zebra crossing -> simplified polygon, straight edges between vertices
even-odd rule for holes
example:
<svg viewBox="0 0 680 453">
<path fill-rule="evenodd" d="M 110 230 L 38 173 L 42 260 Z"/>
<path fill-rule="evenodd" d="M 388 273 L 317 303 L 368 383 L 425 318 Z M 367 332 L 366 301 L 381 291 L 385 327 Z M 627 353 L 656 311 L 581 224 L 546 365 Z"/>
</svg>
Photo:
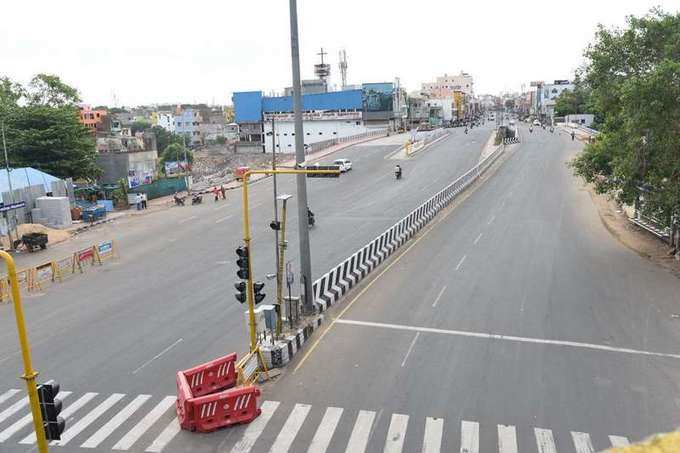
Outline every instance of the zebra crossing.
<svg viewBox="0 0 680 453">
<path fill-rule="evenodd" d="M 473 420 L 451 420 L 429 416 L 424 419 L 401 413 L 384 414 L 380 411 L 346 409 L 339 407 L 328 407 L 313 411 L 311 405 L 302 403 L 284 403 L 267 400 L 261 403 L 262 414 L 252 423 L 224 429 L 224 438 L 229 434 L 230 443 L 225 450 L 234 453 L 254 453 L 264 451 L 279 453 L 298 451 L 302 448 L 309 453 L 324 453 L 329 450 L 357 453 L 380 450 L 386 453 L 400 453 L 414 448 L 425 453 L 437 453 L 443 451 L 458 451 L 462 453 L 477 453 L 490 451 L 488 445 L 480 444 L 480 432 L 494 435 L 494 451 L 501 453 L 533 452 L 540 453 L 592 453 L 596 452 L 591 434 L 577 431 L 555 432 L 545 427 L 518 427 L 528 431 L 532 440 L 529 446 L 519 443 L 529 438 L 518 436 L 518 428 L 512 425 L 485 425 Z M 192 438 L 202 434 L 188 433 L 178 436 L 181 430 L 175 416 L 175 395 L 157 398 L 147 394 L 128 395 L 117 392 L 106 396 L 92 391 L 79 395 L 64 390 L 57 395 L 65 404 L 61 414 L 68 422 L 60 441 L 52 441 L 49 445 L 68 446 L 73 449 L 159 452 L 190 449 Z M 22 391 L 11 389 L 0 394 L 0 450 L 11 445 L 34 445 L 36 441 L 27 399 Z M 628 445 L 628 438 L 617 434 L 597 437 L 595 443 L 600 449 Z M 380 420 L 387 424 L 386 431 L 379 429 Z M 562 436 L 562 443 L 558 451 L 557 436 Z M 173 440 L 186 448 L 172 447 Z"/>
</svg>

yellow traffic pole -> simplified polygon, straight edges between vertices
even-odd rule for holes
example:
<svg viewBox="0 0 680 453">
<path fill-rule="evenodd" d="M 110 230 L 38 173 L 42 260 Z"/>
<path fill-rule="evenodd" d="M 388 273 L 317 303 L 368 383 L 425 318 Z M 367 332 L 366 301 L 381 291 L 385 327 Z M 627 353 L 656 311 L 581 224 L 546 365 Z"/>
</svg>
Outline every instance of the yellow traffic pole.
<svg viewBox="0 0 680 453">
<path fill-rule="evenodd" d="M 247 297 L 249 313 L 250 341 L 250 351 L 254 352 L 257 346 L 256 331 L 256 322 L 254 312 L 254 300 L 253 279 L 251 257 L 252 257 L 250 240 L 251 242 L 249 219 L 248 196 L 248 180 L 251 172 L 247 171 L 242 174 L 243 214 L 244 243 L 248 251 L 248 264 Z"/>
<path fill-rule="evenodd" d="M 24 374 L 20 377 L 25 380 L 33 418 L 34 429 L 37 437 L 38 452 L 43 453 L 47 453 L 48 449 L 45 435 L 37 390 L 35 382 L 35 377 L 39 374 L 32 367 L 30 348 L 25 327 L 24 317 L 21 302 L 21 298 L 17 279 L 15 263 L 11 255 L 4 251 L 0 251 L 0 255 L 6 264 L 10 283 L 18 334 L 24 366 Z"/>
<path fill-rule="evenodd" d="M 277 301 L 279 305 L 279 314 L 283 313 L 282 307 L 283 305 L 283 298 L 282 277 L 284 270 L 285 239 L 285 233 L 287 206 L 286 198 L 282 202 L 282 214 L 279 249 L 279 259 L 277 276 L 278 280 L 277 291 Z M 276 332 L 277 336 L 281 334 L 282 328 L 281 316 L 278 316 L 277 321 Z M 289 312 L 287 316 L 291 316 Z"/>
<path fill-rule="evenodd" d="M 252 256 L 250 242 L 251 241 L 250 232 L 248 201 L 248 180 L 251 174 L 307 174 L 311 173 L 324 174 L 331 174 L 340 175 L 339 170 L 308 170 L 286 169 L 284 170 L 248 170 L 242 173 L 243 226 L 244 242 L 248 252 L 248 269 L 247 290 L 247 295 L 249 314 L 250 340 L 250 351 L 255 352 L 257 348 L 256 327 L 256 322 L 254 312 L 254 295 L 252 265 Z"/>
</svg>

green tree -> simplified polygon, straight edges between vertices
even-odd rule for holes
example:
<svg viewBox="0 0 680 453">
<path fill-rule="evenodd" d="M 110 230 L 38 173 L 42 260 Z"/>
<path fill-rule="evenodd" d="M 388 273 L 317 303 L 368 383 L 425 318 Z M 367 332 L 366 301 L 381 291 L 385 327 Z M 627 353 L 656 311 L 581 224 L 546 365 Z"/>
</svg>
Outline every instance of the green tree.
<svg viewBox="0 0 680 453">
<path fill-rule="evenodd" d="M 165 162 L 183 161 L 186 152 L 186 157 L 189 163 L 193 163 L 194 158 L 193 153 L 190 149 L 186 148 L 180 143 L 170 143 L 160 155 L 159 162 L 162 171 L 164 171 Z"/>
<path fill-rule="evenodd" d="M 147 129 L 151 128 L 151 124 L 148 120 L 138 119 L 140 120 L 136 120 L 130 125 L 131 132 L 133 135 L 137 132 L 142 132 Z"/>
<path fill-rule="evenodd" d="M 0 119 L 4 125 L 10 165 L 14 167 L 27 166 L 36 168 L 62 178 L 67 177 L 90 180 L 99 175 L 101 170 L 96 164 L 95 142 L 88 128 L 80 123 L 76 104 L 79 100 L 77 90 L 65 84 L 56 76 L 40 74 L 31 81 L 28 87 L 24 88 L 5 77 L 0 79 Z"/>
<path fill-rule="evenodd" d="M 157 148 L 159 155 L 172 143 L 183 144 L 183 138 L 179 135 L 170 132 L 166 130 L 160 126 L 153 126 L 152 130 L 156 137 L 157 144 Z"/>
<path fill-rule="evenodd" d="M 27 92 L 27 99 L 30 105 L 39 106 L 62 107 L 69 106 L 73 106 L 81 101 L 78 91 L 60 80 L 59 76 L 41 73 L 35 76 L 29 84 Z"/>
<path fill-rule="evenodd" d="M 608 29 L 599 25 L 595 40 L 585 51 L 587 62 L 583 75 L 585 84 L 589 87 L 592 105 L 604 117 L 597 142 L 588 145 L 572 162 L 575 173 L 582 176 L 600 192 L 614 194 L 621 201 L 632 205 L 638 198 L 641 188 L 645 189 L 645 208 L 665 222 L 680 214 L 680 101 L 680 12 L 673 15 L 655 9 L 643 17 L 628 17 L 626 29 Z"/>
</svg>

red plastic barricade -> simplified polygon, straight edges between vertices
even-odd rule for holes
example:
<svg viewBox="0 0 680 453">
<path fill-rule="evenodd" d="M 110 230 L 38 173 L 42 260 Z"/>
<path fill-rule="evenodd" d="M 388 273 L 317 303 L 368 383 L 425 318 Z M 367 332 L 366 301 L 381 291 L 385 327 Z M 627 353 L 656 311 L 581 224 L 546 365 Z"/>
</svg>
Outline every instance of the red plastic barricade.
<svg viewBox="0 0 680 453">
<path fill-rule="evenodd" d="M 226 390 L 213 394 L 192 399 L 194 422 L 194 429 L 201 432 L 211 432 L 223 427 L 240 423 L 249 423 L 260 415 L 261 411 L 258 407 L 257 399 L 260 395 L 260 389 L 254 386 L 248 386 Z"/>
<path fill-rule="evenodd" d="M 193 420 L 194 420 L 193 413 L 193 406 L 191 402 L 193 396 L 191 392 L 191 389 L 184 374 L 180 371 L 178 372 L 176 377 L 177 389 L 177 393 L 178 397 L 176 403 L 176 410 L 179 423 L 182 429 L 192 430 L 194 429 Z"/>
<path fill-rule="evenodd" d="M 237 355 L 235 352 L 228 355 L 178 373 L 183 374 L 190 389 L 192 397 L 198 397 L 210 394 L 217 391 L 233 387 L 236 383 L 237 379 L 236 365 Z M 178 393 L 179 391 L 179 376 L 178 378 Z"/>
<path fill-rule="evenodd" d="M 236 383 L 237 379 L 236 364 L 236 352 L 220 358 L 184 371 L 179 371 L 176 376 L 177 392 L 176 410 L 179 424 L 182 429 L 204 432 L 210 432 L 233 424 L 250 422 L 260 414 L 257 399 L 260 395 L 260 390 L 254 386 L 247 386 L 232 388 Z"/>
</svg>

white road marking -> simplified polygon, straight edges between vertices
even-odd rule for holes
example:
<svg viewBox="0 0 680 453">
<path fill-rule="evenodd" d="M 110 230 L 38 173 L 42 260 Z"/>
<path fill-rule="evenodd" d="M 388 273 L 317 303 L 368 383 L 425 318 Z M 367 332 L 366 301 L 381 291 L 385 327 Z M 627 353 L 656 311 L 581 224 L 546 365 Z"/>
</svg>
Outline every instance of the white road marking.
<svg viewBox="0 0 680 453">
<path fill-rule="evenodd" d="M 233 216 L 231 215 L 221 218 L 216 220 L 215 223 L 218 224 L 223 222 L 231 218 Z"/>
<path fill-rule="evenodd" d="M 612 447 L 624 447 L 629 445 L 629 441 L 626 437 L 610 435 L 609 437 Z"/>
<path fill-rule="evenodd" d="M 155 453 L 160 453 L 167 444 L 179 433 L 181 429 L 177 418 L 173 418 L 171 421 L 152 443 L 145 451 Z"/>
<path fill-rule="evenodd" d="M 198 217 L 196 216 L 190 216 L 190 217 L 182 219 L 177 222 L 180 224 L 182 224 L 195 219 Z"/>
<path fill-rule="evenodd" d="M 552 431 L 548 429 L 534 428 L 537 447 L 538 453 L 557 453 L 555 442 L 553 436 Z"/>
<path fill-rule="evenodd" d="M 170 407 L 174 406 L 177 398 L 176 396 L 167 396 L 162 400 L 141 420 L 116 443 L 112 448 L 114 450 L 128 450 Z"/>
<path fill-rule="evenodd" d="M 457 265 L 455 269 L 455 270 L 459 270 L 459 269 L 462 265 L 466 258 L 466 255 L 464 255 L 460 260 Z"/>
<path fill-rule="evenodd" d="M 20 390 L 16 389 L 11 389 L 7 391 L 0 395 L 0 404 L 9 399 L 13 396 L 20 392 Z"/>
<path fill-rule="evenodd" d="M 183 338 L 180 338 L 177 340 L 169 346 L 167 347 L 158 354 L 152 358 L 141 365 L 130 374 L 135 374 L 155 360 L 159 358 L 164 354 L 168 352 L 171 349 L 178 344 L 183 341 Z"/>
<path fill-rule="evenodd" d="M 571 432 L 572 437 L 576 453 L 594 453 L 594 448 L 591 441 L 590 437 L 588 433 L 576 432 Z"/>
<path fill-rule="evenodd" d="M 269 451 L 271 453 L 287 453 L 289 450 L 297 434 L 308 414 L 311 408 L 311 405 L 298 403 L 294 407 L 272 446 Z"/>
<path fill-rule="evenodd" d="M 495 219 L 495 215 L 492 215 L 492 216 L 488 222 L 487 221 L 487 225 L 490 225 Z"/>
<path fill-rule="evenodd" d="M 117 429 L 122 424 L 140 408 L 152 395 L 148 395 L 142 394 L 133 399 L 128 405 L 119 412 L 80 446 L 83 448 L 95 448 Z"/>
<path fill-rule="evenodd" d="M 248 453 L 262 433 L 273 414 L 278 407 L 280 403 L 276 401 L 264 401 L 261 406 L 261 414 L 252 422 L 248 425 L 240 441 L 232 448 L 231 453 Z"/>
<path fill-rule="evenodd" d="M 346 453 L 360 453 L 365 452 L 372 428 L 373 423 L 375 416 L 375 412 L 369 411 L 361 410 L 358 415 L 349 439 L 346 450 Z"/>
<path fill-rule="evenodd" d="M 76 411 L 86 404 L 91 400 L 99 394 L 91 391 L 82 396 L 74 402 L 65 408 L 60 415 L 68 423 L 68 418 L 73 415 Z M 32 433 L 23 439 L 18 443 L 22 444 L 32 444 L 36 443 L 36 433 Z"/>
<path fill-rule="evenodd" d="M 402 330 L 459 336 L 507 341 L 525 343 L 565 346 L 602 351 L 667 358 L 680 359 L 680 354 L 664 353 L 626 348 L 621 348 L 603 345 L 570 341 L 545 339 L 476 332 L 433 328 L 414 326 L 373 322 L 342 319 L 335 319 L 334 322 L 341 324 L 365 326 L 370 327 L 378 327 L 398 330 Z"/>
<path fill-rule="evenodd" d="M 384 447 L 384 453 L 401 453 L 403 448 L 409 417 L 408 415 L 399 414 L 394 414 L 392 415 Z"/>
<path fill-rule="evenodd" d="M 479 423 L 462 420 L 461 423 L 461 446 L 460 453 L 479 453 Z"/>
<path fill-rule="evenodd" d="M 13 415 L 15 413 L 21 410 L 23 407 L 28 405 L 28 397 L 24 397 L 0 413 L 0 422 L 2 422 Z"/>
<path fill-rule="evenodd" d="M 518 453 L 516 433 L 515 427 L 510 425 L 498 425 L 498 449 L 499 453 Z"/>
<path fill-rule="evenodd" d="M 474 240 L 473 244 L 476 245 L 479 241 L 481 238 L 483 234 L 484 233 L 480 233 L 476 239 Z"/>
<path fill-rule="evenodd" d="M 114 393 L 107 398 L 94 409 L 61 434 L 61 440 L 50 442 L 50 445 L 57 445 L 61 446 L 65 445 L 97 419 L 121 399 L 125 396 L 124 394 Z"/>
<path fill-rule="evenodd" d="M 29 413 L 11 425 L 0 433 L 0 442 L 4 442 L 23 428 L 32 422 L 32 413 Z M 58 392 L 57 398 L 63 401 L 64 397 L 65 398 L 72 393 L 67 391 L 65 392 Z"/>
<path fill-rule="evenodd" d="M 420 334 L 420 332 L 416 332 L 416 333 L 407 351 L 401 364 L 401 367 L 404 367 L 407 360 L 418 338 Z"/>
<path fill-rule="evenodd" d="M 424 436 L 423 442 L 422 453 L 439 453 L 441 449 L 441 445 L 443 434 L 443 426 L 444 420 L 443 418 L 427 417 L 426 420 Z"/>
<path fill-rule="evenodd" d="M 437 308 L 436 307 L 440 299 L 445 291 L 447 287 L 445 286 L 443 286 L 441 290 L 437 296 L 433 304 L 432 305 L 433 308 Z"/>
<path fill-rule="evenodd" d="M 332 407 L 328 407 L 319 425 L 308 449 L 308 453 L 325 453 L 330 443 L 332 437 L 343 412 L 343 408 Z"/>
</svg>

